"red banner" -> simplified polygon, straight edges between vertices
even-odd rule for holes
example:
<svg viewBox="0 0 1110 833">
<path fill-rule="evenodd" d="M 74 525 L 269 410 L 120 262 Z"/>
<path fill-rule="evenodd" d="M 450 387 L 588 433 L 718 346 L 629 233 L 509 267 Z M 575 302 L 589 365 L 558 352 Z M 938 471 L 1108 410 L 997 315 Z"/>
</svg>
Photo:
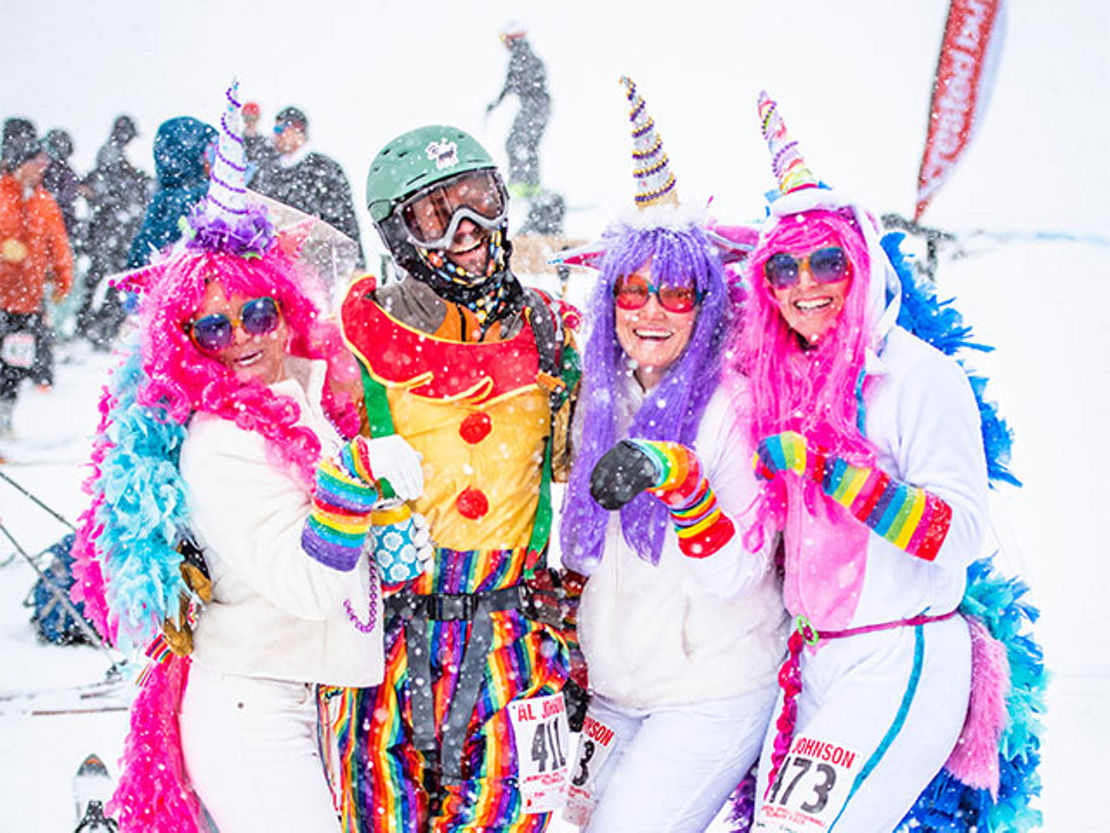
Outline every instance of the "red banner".
<svg viewBox="0 0 1110 833">
<path fill-rule="evenodd" d="M 946 180 L 967 147 L 989 100 L 1004 31 L 1004 0 L 951 0 L 932 93 L 927 138 L 919 173 L 915 221 L 919 221 L 932 197 Z"/>
</svg>

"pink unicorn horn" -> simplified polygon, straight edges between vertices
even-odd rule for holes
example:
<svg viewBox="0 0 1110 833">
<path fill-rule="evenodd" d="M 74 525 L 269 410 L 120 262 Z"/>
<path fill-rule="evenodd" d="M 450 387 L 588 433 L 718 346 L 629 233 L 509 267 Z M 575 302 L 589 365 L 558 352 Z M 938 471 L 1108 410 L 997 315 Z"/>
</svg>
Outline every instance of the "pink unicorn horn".
<svg viewBox="0 0 1110 833">
<path fill-rule="evenodd" d="M 795 141 L 790 136 L 779 112 L 777 102 L 772 99 L 766 91 L 761 91 L 758 100 L 758 111 L 763 136 L 768 145 L 772 158 L 772 167 L 779 184 L 780 192 L 785 195 L 798 190 L 819 186 L 817 179 L 806 165 Z"/>
</svg>

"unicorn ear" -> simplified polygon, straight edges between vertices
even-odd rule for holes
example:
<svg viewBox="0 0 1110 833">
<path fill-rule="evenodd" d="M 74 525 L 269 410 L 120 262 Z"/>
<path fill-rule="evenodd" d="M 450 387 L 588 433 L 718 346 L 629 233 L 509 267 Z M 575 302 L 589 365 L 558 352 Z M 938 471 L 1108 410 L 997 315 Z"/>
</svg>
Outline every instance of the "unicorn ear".
<svg viewBox="0 0 1110 833">
<path fill-rule="evenodd" d="M 144 292 L 157 276 L 163 272 L 165 267 L 163 263 L 159 262 L 121 273 L 113 275 L 109 283 L 110 287 L 130 292 Z"/>
<path fill-rule="evenodd" d="M 313 220 L 305 220 L 277 232 L 276 239 L 280 250 L 288 257 L 295 260 L 299 257 L 314 226 Z"/>
<path fill-rule="evenodd" d="M 602 261 L 606 254 L 607 249 L 601 240 L 593 243 L 566 249 L 557 253 L 550 258 L 549 264 L 575 266 L 600 270 Z"/>
</svg>

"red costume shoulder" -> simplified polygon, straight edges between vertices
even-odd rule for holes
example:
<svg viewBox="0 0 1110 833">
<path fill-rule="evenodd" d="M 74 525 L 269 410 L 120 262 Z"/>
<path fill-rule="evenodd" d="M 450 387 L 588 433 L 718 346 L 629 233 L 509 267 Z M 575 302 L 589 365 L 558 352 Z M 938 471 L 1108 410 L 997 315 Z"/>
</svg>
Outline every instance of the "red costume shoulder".
<svg viewBox="0 0 1110 833">
<path fill-rule="evenodd" d="M 539 368 L 538 353 L 530 326 L 525 326 L 513 337 L 502 341 L 482 342 L 462 342 L 434 336 L 407 325 L 386 313 L 373 297 L 377 279 L 369 276 L 351 285 L 341 309 L 341 325 L 346 342 L 371 375 L 386 385 L 409 387 L 413 395 L 444 400 L 465 398 L 471 401 L 482 401 L 499 397 L 536 385 Z"/>
</svg>

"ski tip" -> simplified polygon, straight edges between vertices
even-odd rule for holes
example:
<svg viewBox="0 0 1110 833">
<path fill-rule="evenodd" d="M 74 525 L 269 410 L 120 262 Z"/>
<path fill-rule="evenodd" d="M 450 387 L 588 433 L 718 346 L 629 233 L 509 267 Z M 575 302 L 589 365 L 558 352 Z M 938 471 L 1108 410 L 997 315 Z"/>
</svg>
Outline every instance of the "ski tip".
<svg viewBox="0 0 1110 833">
<path fill-rule="evenodd" d="M 79 776 L 84 775 L 108 775 L 107 768 L 99 756 L 94 753 L 90 753 L 85 758 L 79 767 L 77 773 Z"/>
</svg>

